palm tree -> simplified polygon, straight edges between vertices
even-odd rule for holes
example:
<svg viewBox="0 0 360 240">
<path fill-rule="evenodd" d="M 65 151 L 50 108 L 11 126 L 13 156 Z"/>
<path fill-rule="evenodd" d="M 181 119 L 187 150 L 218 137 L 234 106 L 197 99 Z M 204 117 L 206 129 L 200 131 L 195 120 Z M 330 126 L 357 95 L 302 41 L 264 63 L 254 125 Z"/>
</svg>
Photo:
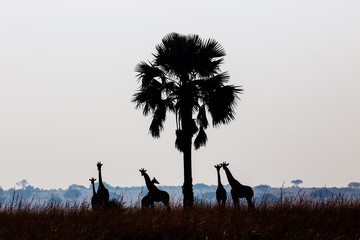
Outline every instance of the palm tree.
<svg viewBox="0 0 360 240">
<path fill-rule="evenodd" d="M 176 33 L 170 33 L 162 39 L 162 43 L 156 46 L 156 51 L 153 62 L 140 62 L 135 68 L 140 86 L 138 90 L 133 96 L 132 100 L 136 105 L 136 109 L 142 108 L 144 116 L 153 115 L 149 130 L 153 138 L 159 138 L 165 122 L 167 112 L 173 112 L 176 117 L 176 136 L 175 147 L 183 153 L 184 169 L 184 182 L 183 186 L 184 206 L 191 206 L 193 201 L 191 154 L 193 136 L 196 135 L 194 142 L 195 150 L 205 145 L 207 141 L 207 136 L 205 132 L 208 126 L 207 112 L 211 114 L 213 127 L 222 124 L 227 124 L 234 119 L 234 109 L 238 98 L 237 94 L 242 92 L 242 88 L 232 85 L 224 85 L 228 82 L 229 76 L 226 72 L 220 72 L 220 66 L 223 62 L 225 51 L 217 41 L 212 39 L 203 40 L 197 35 L 183 35 Z"/>
</svg>

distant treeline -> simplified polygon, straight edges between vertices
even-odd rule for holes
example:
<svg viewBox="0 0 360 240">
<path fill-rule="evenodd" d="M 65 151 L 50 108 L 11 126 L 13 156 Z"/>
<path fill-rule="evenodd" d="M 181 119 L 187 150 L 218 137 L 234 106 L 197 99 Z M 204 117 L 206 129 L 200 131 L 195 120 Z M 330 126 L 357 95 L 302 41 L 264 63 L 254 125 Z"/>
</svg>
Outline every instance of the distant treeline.
<svg viewBox="0 0 360 240">
<path fill-rule="evenodd" d="M 87 187 L 81 185 L 73 184 L 66 189 L 42 189 L 29 185 L 25 179 L 17 184 L 19 188 L 12 188 L 5 190 L 0 187 L 0 204 L 11 202 L 15 198 L 17 199 L 40 204 L 48 202 L 58 203 L 65 202 L 89 202 L 92 195 L 92 190 L 90 185 Z M 254 197 L 256 202 L 263 201 L 275 202 L 281 197 L 291 197 L 302 196 L 325 199 L 331 197 L 340 195 L 347 197 L 353 197 L 360 198 L 360 188 L 355 187 L 337 188 L 302 188 L 298 187 L 280 188 L 273 188 L 268 185 L 260 185 L 254 187 Z M 127 187 L 114 187 L 108 184 L 104 183 L 110 194 L 110 199 L 122 200 L 126 205 L 130 206 L 138 202 L 141 198 L 147 194 L 147 190 L 146 186 Z M 193 185 L 195 200 L 204 201 L 215 202 L 216 198 L 215 193 L 218 185 L 208 185 L 202 183 Z M 168 192 L 172 202 L 177 202 L 182 200 L 182 190 L 181 186 L 161 186 L 158 188 Z M 228 193 L 228 199 L 230 199 L 230 185 L 224 186 Z"/>
</svg>

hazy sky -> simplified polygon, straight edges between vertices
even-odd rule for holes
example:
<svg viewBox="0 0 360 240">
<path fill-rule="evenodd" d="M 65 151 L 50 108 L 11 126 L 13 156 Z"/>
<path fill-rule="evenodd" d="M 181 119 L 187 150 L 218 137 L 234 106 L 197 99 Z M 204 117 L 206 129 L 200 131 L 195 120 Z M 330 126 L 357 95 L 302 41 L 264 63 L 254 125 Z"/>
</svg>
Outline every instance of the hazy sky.
<svg viewBox="0 0 360 240">
<path fill-rule="evenodd" d="M 208 130 L 208 145 L 193 153 L 193 183 L 216 184 L 216 171 L 213 165 L 223 161 L 230 162 L 229 168 L 241 183 L 253 186 L 265 183 L 279 188 L 285 180 L 285 186 L 289 186 L 292 179 L 302 179 L 305 186 L 345 186 L 352 181 L 360 181 L 360 1 L 307 0 L 297 1 L 227 1 L 191 0 L 175 1 L 167 0 L 101 1 L 1 0 L 0 6 L 0 185 L 4 188 L 13 187 L 18 180 L 27 179 L 31 185 L 43 188 L 65 188 L 74 183 L 89 186 L 89 177 L 97 177 L 96 161 L 103 161 L 103 180 L 114 186 L 134 186 L 145 185 L 138 169 L 144 168 L 163 185 L 183 185 L 183 168 L 182 155 L 174 148 L 175 132 L 175 119 L 169 114 L 161 139 L 154 139 L 147 133 L 151 119 L 143 117 L 141 111 L 135 110 L 131 98 L 138 86 L 134 66 L 141 61 L 151 60 L 156 46 L 165 35 L 171 32 L 186 34 L 195 33 L 204 38 L 215 38 L 227 52 L 222 70 L 230 72 L 230 84 L 242 85 L 245 90 L 236 109 L 236 120 L 229 125 Z M 222 171 L 223 184 L 228 183 Z"/>
</svg>

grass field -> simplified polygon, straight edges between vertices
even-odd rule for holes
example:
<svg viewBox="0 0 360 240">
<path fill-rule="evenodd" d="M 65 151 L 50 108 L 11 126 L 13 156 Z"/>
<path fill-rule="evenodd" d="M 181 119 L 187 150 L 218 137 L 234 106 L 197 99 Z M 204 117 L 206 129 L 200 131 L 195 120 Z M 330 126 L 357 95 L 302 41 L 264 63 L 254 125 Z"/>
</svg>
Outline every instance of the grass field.
<svg viewBox="0 0 360 240">
<path fill-rule="evenodd" d="M 100 211 L 93 211 L 88 203 L 72 205 L 68 203 L 60 204 L 50 204 L 38 205 L 15 200 L 11 204 L 2 205 L 0 209 L 0 239 L 111 239 L 261 239 L 329 239 L 334 240 L 347 239 L 356 240 L 360 239 L 360 200 L 356 198 L 334 197 L 328 200 L 312 199 L 299 196 L 272 203 L 266 202 L 257 203 L 255 210 L 250 210 L 244 205 L 235 211 L 229 203 L 225 210 L 220 209 L 212 204 L 197 201 L 193 208 L 186 210 L 182 208 L 180 203 L 172 204 L 170 212 L 161 207 L 144 211 L 139 210 L 138 204 L 125 207 L 121 201 L 114 202 L 111 208 Z"/>
</svg>

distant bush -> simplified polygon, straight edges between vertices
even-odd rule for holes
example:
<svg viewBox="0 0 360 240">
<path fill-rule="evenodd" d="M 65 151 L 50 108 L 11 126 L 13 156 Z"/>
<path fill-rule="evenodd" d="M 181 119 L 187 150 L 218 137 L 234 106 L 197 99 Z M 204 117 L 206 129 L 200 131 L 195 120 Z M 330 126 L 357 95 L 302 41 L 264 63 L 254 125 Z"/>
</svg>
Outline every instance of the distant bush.
<svg viewBox="0 0 360 240">
<path fill-rule="evenodd" d="M 205 184 L 201 183 L 197 183 L 199 184 L 195 184 L 193 187 L 194 190 L 205 190 L 209 188 L 209 186 Z"/>
<path fill-rule="evenodd" d="M 52 194 L 49 200 L 48 199 L 48 203 L 57 204 L 63 203 L 62 202 L 63 200 L 56 194 Z"/>
<path fill-rule="evenodd" d="M 216 192 L 206 192 L 208 193 L 204 193 L 202 196 L 202 198 L 212 201 L 216 200 Z"/>
<path fill-rule="evenodd" d="M 264 191 L 271 188 L 271 186 L 267 185 L 257 185 L 259 186 L 255 186 L 254 189 L 255 190 Z"/>
<path fill-rule="evenodd" d="M 65 198 L 72 199 L 78 198 L 82 195 L 81 190 L 77 189 L 73 189 L 69 188 L 69 189 L 65 191 L 64 196 Z"/>
<path fill-rule="evenodd" d="M 75 189 L 78 190 L 84 190 L 88 189 L 84 186 L 75 184 L 73 184 L 69 186 L 68 189 L 69 190 Z"/>
<path fill-rule="evenodd" d="M 278 201 L 279 199 L 280 198 L 275 196 L 275 195 L 268 193 L 264 193 L 262 197 L 258 197 L 256 200 L 256 202 L 268 202 L 272 203 Z"/>
<path fill-rule="evenodd" d="M 350 182 L 348 185 L 349 188 L 360 188 L 360 182 Z"/>
<path fill-rule="evenodd" d="M 321 188 L 323 189 L 317 190 L 315 191 L 310 194 L 310 197 L 315 198 L 319 198 L 323 199 L 332 197 L 334 194 L 329 190 L 325 188 Z"/>
</svg>

